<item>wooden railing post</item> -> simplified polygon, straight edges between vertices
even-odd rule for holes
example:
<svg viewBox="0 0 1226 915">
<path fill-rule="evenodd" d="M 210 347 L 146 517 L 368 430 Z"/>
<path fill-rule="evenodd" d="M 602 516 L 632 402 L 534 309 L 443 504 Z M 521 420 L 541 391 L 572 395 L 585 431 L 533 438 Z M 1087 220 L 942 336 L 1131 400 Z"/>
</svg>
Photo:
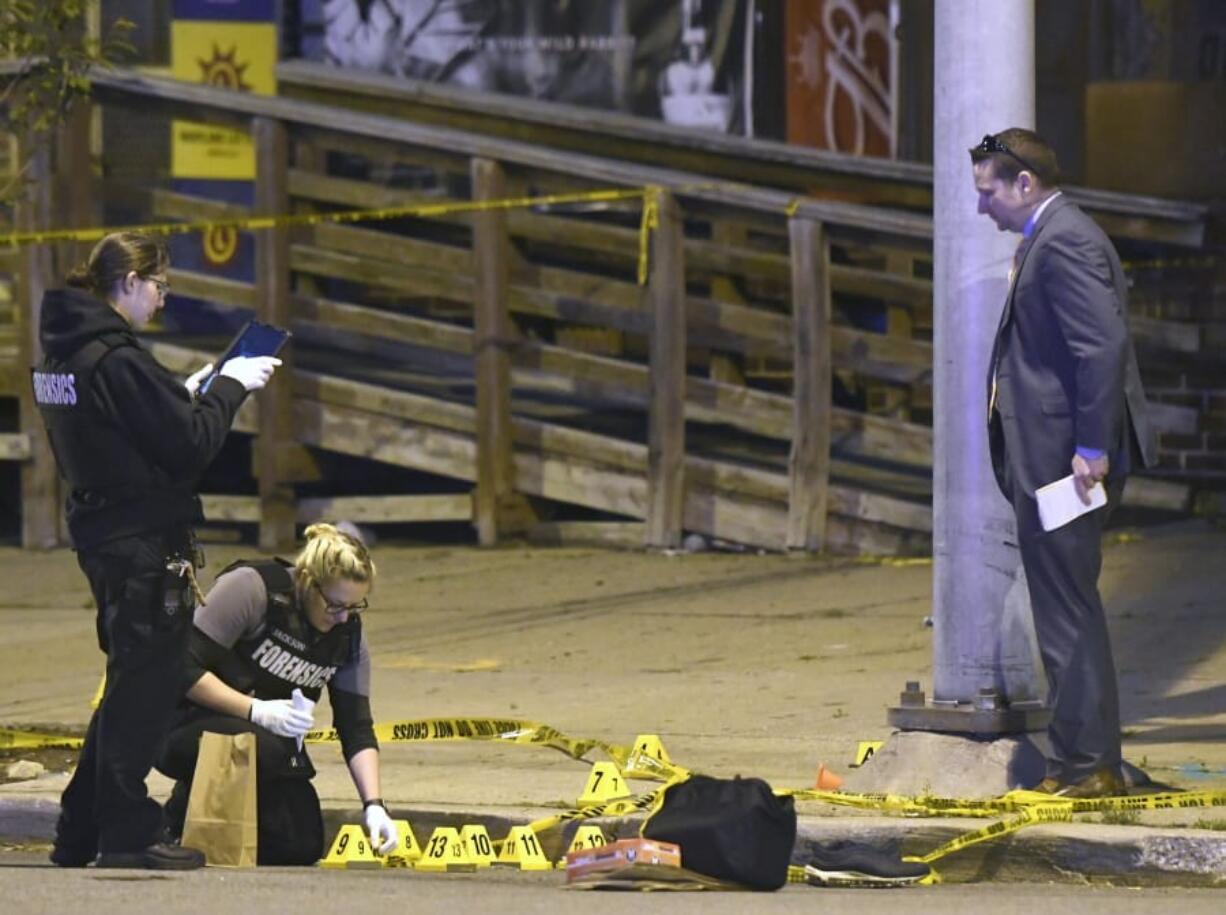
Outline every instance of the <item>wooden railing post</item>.
<svg viewBox="0 0 1226 915">
<path fill-rule="evenodd" d="M 504 527 L 504 511 L 514 494 L 513 444 L 511 422 L 511 371 L 507 345 L 516 333 L 508 307 L 510 245 L 505 211 L 495 210 L 472 214 L 472 247 L 474 282 L 474 362 L 477 409 L 477 482 L 474 501 L 474 519 L 480 545 L 495 545 Z M 506 197 L 506 178 L 503 168 L 495 161 L 476 157 L 469 166 L 474 200 L 494 200 Z"/>
<path fill-rule="evenodd" d="M 52 245 L 26 245 L 20 253 L 16 316 L 18 321 L 18 359 L 16 383 L 19 405 L 19 429 L 29 437 L 29 456 L 21 468 L 22 546 L 28 548 L 52 548 L 60 543 L 59 521 L 61 512 L 58 468 L 40 415 L 34 401 L 28 371 L 43 358 L 38 334 L 43 293 L 53 282 Z M 30 179 L 26 195 L 16 208 L 15 220 L 18 231 L 31 231 L 50 228 L 53 204 L 50 149 L 44 143 L 33 152 L 28 174 Z"/>
<path fill-rule="evenodd" d="M 296 510 L 295 493 L 288 474 L 284 472 L 285 458 L 295 447 L 293 401 L 294 357 L 292 344 L 281 353 L 282 365 L 259 396 L 259 428 L 254 457 L 260 505 L 259 547 L 271 551 L 288 548 L 294 543 Z M 289 249 L 287 229 L 273 228 L 256 233 L 256 313 L 260 320 L 283 328 L 291 325 Z M 256 150 L 255 212 L 262 215 L 285 214 L 288 209 L 287 167 L 288 163 L 288 133 L 284 122 L 259 116 L 253 120 L 252 132 Z"/>
<path fill-rule="evenodd" d="M 787 544 L 790 549 L 821 551 L 825 546 L 830 459 L 832 404 L 831 306 L 829 249 L 824 225 L 808 218 L 794 217 L 789 220 L 794 337 L 793 431 L 789 463 L 789 499 Z"/>
<path fill-rule="evenodd" d="M 651 239 L 648 291 L 652 317 L 649 351 L 650 400 L 649 404 L 647 514 L 645 533 L 646 546 L 658 548 L 674 548 L 680 545 L 683 525 L 684 491 L 686 352 L 684 230 L 679 207 L 672 193 L 658 192 L 658 225 Z"/>
</svg>

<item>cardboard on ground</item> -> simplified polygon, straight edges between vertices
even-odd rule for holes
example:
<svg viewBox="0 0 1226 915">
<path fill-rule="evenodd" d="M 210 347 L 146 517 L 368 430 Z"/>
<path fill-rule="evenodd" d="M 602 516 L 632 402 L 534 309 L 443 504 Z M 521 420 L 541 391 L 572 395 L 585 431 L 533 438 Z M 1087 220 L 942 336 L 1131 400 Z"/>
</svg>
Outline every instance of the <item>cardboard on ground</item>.
<svg viewBox="0 0 1226 915">
<path fill-rule="evenodd" d="M 679 868 L 681 864 L 681 848 L 676 844 L 641 838 L 621 839 L 599 847 L 569 852 L 566 856 L 567 883 L 573 882 L 587 875 L 598 872 L 619 870 L 638 864 L 645 864 Z"/>
</svg>

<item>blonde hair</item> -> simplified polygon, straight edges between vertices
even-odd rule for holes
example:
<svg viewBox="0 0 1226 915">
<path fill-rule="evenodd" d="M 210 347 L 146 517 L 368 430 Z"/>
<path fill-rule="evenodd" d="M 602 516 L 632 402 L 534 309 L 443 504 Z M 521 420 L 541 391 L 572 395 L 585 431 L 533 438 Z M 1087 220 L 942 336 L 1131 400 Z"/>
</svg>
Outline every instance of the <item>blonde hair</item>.
<svg viewBox="0 0 1226 915">
<path fill-rule="evenodd" d="M 157 273 L 164 273 L 169 265 L 169 257 L 165 243 L 161 239 L 134 232 L 118 232 L 109 234 L 100 240 L 92 250 L 87 262 L 75 268 L 66 279 L 67 285 L 87 290 L 99 298 L 106 298 L 115 293 L 116 286 L 131 272 L 135 272 L 137 276 L 146 279 Z"/>
<path fill-rule="evenodd" d="M 306 577 L 318 585 L 341 579 L 361 583 L 373 583 L 376 573 L 375 566 L 365 545 L 357 538 L 328 523 L 318 523 L 307 527 L 304 533 L 306 543 L 295 559 L 294 566 L 298 574 Z"/>
</svg>

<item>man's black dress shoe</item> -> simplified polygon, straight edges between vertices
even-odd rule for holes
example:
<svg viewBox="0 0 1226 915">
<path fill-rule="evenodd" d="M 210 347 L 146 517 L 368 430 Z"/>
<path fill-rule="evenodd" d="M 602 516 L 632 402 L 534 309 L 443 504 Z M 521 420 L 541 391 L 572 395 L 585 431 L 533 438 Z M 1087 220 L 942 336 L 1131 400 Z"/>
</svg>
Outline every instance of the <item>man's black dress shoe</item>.
<svg viewBox="0 0 1226 915">
<path fill-rule="evenodd" d="M 140 850 L 127 852 L 103 852 L 98 857 L 96 866 L 100 868 L 118 868 L 164 870 L 188 870 L 202 868 L 205 864 L 205 855 L 197 850 L 176 845 L 157 843 Z"/>
</svg>

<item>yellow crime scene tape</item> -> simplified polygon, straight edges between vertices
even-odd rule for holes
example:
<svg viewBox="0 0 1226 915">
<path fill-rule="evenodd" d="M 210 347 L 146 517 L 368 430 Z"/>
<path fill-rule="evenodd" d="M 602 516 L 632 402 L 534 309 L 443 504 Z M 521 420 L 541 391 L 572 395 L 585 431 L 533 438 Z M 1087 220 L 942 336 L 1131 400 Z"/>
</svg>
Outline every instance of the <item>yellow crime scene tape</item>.
<svg viewBox="0 0 1226 915">
<path fill-rule="evenodd" d="M 971 798 L 870 794 L 812 789 L 781 789 L 775 793 L 798 800 L 918 817 L 1005 817 L 997 822 L 964 834 L 913 860 L 930 864 L 959 850 L 1010 834 L 1036 823 L 1071 822 L 1074 814 L 1116 811 L 1143 811 L 1226 806 L 1226 791 L 1169 791 L 1152 794 L 1094 798 L 1066 798 L 1029 791 L 1011 791 L 1002 796 L 975 800 Z M 490 718 L 432 718 L 382 722 L 374 727 L 379 743 L 424 743 L 477 740 L 556 749 L 575 760 L 598 748 L 634 778 L 659 780 L 666 784 L 646 794 L 569 809 L 529 824 L 537 833 L 572 821 L 645 812 L 659 804 L 667 786 L 689 778 L 690 769 L 637 752 L 635 748 L 599 740 L 573 737 L 539 721 Z M 0 748 L 81 748 L 83 738 L 28 730 L 0 729 Z M 339 741 L 335 728 L 308 732 L 306 740 L 311 743 L 330 743 Z"/>
<path fill-rule="evenodd" d="M 83 746 L 84 738 L 79 736 L 47 734 L 39 732 L 6 728 L 0 728 L 0 750 L 9 749 L 79 749 Z"/>
<path fill-rule="evenodd" d="M 620 747 L 597 740 L 570 738 L 556 729 L 542 723 L 515 719 L 467 718 L 432 718 L 379 723 L 374 726 L 375 737 L 381 743 L 413 743 L 464 740 L 482 740 L 523 745 L 541 746 L 558 750 L 575 759 L 580 759 L 593 749 L 602 749 L 622 765 L 631 752 L 629 748 Z M 333 728 L 309 731 L 304 740 L 309 743 L 330 743 L 339 741 L 338 732 Z"/>
<path fill-rule="evenodd" d="M 413 217 L 424 218 L 525 208 L 604 204 L 635 200 L 642 201 L 639 235 L 638 284 L 646 284 L 649 273 L 651 232 L 659 226 L 659 201 L 663 189 L 652 185 L 633 189 L 607 189 L 573 193 L 458 202 L 419 204 L 359 210 L 240 217 L 198 221 L 172 222 L 21 232 L 0 236 L 0 246 L 12 247 L 61 242 L 94 242 L 114 232 L 134 232 L 151 235 L 172 235 L 223 229 L 238 231 L 254 231 L 331 223 L 339 224 Z"/>
<path fill-rule="evenodd" d="M 982 799 L 844 792 L 813 789 L 779 789 L 775 793 L 795 799 L 917 817 L 1004 817 L 995 822 L 953 838 L 924 855 L 905 859 L 930 865 L 967 847 L 1005 837 L 1031 825 L 1071 821 L 1076 814 L 1097 812 L 1226 807 L 1226 791 L 1168 792 L 1090 799 L 1071 799 L 1029 791 L 1013 791 L 996 798 Z M 593 739 L 572 737 L 544 723 L 517 719 L 454 717 L 406 720 L 376 724 L 375 733 L 380 743 L 418 743 L 476 740 L 551 748 L 577 760 L 599 748 L 634 778 L 655 779 L 665 783 L 658 788 L 636 796 L 571 808 L 529 824 L 538 833 L 577 820 L 648 812 L 661 803 L 666 788 L 691 776 L 690 770 L 636 751 L 634 747 Z M 0 727 L 0 749 L 80 748 L 84 738 Z M 340 741 L 335 729 L 311 731 L 305 738 L 309 743 L 331 743 Z M 789 869 L 789 880 L 804 882 L 803 867 Z M 921 883 L 939 883 L 939 875 L 935 870 Z"/>
</svg>

